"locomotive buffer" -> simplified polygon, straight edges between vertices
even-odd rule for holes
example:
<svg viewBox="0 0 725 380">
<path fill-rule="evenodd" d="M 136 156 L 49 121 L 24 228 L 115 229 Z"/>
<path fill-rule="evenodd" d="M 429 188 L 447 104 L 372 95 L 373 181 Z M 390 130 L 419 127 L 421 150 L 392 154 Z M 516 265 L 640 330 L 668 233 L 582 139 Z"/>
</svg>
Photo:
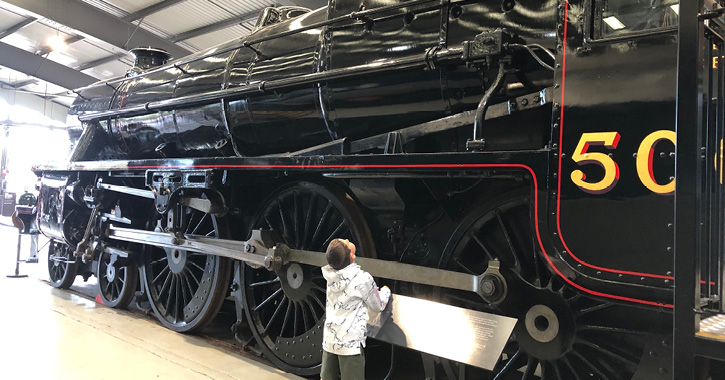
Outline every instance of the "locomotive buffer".
<svg viewBox="0 0 725 380">
<path fill-rule="evenodd" d="M 480 312 L 395 294 L 387 308 L 370 323 L 369 330 L 372 338 L 490 370 L 494 368 L 517 322 L 515 318 Z M 106 232 L 106 237 L 117 240 L 151 245 L 163 248 L 220 256 L 242 261 L 254 267 L 263 267 L 271 271 L 279 271 L 289 264 L 295 263 L 321 267 L 327 265 L 324 253 L 292 249 L 275 238 L 273 230 L 254 230 L 250 239 L 246 241 L 239 241 L 124 228 L 110 225 Z M 505 299 L 507 291 L 506 279 L 499 271 L 498 261 L 491 261 L 487 270 L 479 276 L 451 271 L 369 258 L 357 257 L 356 262 L 373 276 L 427 285 L 461 290 L 476 293 L 487 303 L 497 304 Z M 109 253 L 125 255 L 135 254 L 108 247 Z M 449 322 L 432 332 L 429 327 L 441 321 Z"/>
</svg>

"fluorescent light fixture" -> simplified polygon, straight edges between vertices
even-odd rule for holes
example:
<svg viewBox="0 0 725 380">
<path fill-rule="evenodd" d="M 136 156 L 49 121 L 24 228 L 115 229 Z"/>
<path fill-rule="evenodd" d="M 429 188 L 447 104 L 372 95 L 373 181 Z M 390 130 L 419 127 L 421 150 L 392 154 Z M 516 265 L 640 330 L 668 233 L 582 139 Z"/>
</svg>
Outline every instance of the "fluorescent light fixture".
<svg viewBox="0 0 725 380">
<path fill-rule="evenodd" d="M 669 7 L 673 10 L 671 11 L 675 12 L 678 16 L 679 14 L 679 4 L 674 4 Z"/>
<path fill-rule="evenodd" d="M 47 45 L 54 51 L 58 52 L 62 52 L 66 50 L 68 46 L 63 39 L 59 36 L 54 36 L 50 38 L 49 38 L 47 42 Z"/>
<path fill-rule="evenodd" d="M 618 30 L 626 28 L 625 27 L 625 25 L 621 22 L 614 16 L 610 16 L 603 19 L 603 20 L 608 26 L 614 30 Z"/>
</svg>

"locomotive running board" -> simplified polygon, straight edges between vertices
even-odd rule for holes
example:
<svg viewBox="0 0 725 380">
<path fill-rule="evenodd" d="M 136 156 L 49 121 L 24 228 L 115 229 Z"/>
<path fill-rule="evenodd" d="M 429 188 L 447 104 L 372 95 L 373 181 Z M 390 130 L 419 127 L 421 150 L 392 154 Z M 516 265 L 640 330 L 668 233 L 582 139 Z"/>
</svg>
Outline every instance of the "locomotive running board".
<svg viewBox="0 0 725 380">
<path fill-rule="evenodd" d="M 274 270 L 289 262 L 293 262 L 321 267 L 327 265 L 325 256 L 322 252 L 307 251 L 291 249 L 283 244 L 275 244 L 266 231 L 255 230 L 249 241 L 238 241 L 196 236 L 178 236 L 171 233 L 148 231 L 118 227 L 111 225 L 105 234 L 108 238 L 172 249 L 178 249 L 200 253 L 225 257 L 246 262 L 250 265 Z M 473 292 L 478 294 L 486 300 L 479 285 L 486 274 L 475 275 L 390 261 L 361 257 L 357 257 L 356 262 L 364 269 L 376 277 Z"/>
</svg>

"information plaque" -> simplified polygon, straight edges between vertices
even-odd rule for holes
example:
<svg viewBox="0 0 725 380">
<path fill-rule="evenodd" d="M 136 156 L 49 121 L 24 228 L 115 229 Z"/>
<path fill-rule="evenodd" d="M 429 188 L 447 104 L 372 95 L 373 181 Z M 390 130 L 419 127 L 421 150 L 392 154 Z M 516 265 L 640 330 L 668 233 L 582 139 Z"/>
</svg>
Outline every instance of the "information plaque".
<svg viewBox="0 0 725 380">
<path fill-rule="evenodd" d="M 498 361 L 518 319 L 460 308 L 426 300 L 398 295 L 393 295 L 391 301 L 382 313 L 372 316 L 368 324 L 368 336 L 372 338 L 485 369 L 492 370 Z"/>
</svg>

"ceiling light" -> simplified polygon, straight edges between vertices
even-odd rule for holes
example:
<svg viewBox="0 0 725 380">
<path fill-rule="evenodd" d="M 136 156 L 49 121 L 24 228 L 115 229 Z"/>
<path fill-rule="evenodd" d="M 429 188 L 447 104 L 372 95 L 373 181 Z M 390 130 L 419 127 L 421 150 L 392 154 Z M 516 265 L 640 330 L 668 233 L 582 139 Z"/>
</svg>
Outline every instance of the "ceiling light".
<svg viewBox="0 0 725 380">
<path fill-rule="evenodd" d="M 47 42 L 47 44 L 53 51 L 62 52 L 66 50 L 68 46 L 64 40 L 59 36 L 54 36 L 50 38 L 49 38 Z"/>
<path fill-rule="evenodd" d="M 603 19 L 603 20 L 608 26 L 614 30 L 618 30 L 626 28 L 625 27 L 625 25 L 621 22 L 614 16 L 610 16 Z"/>
<path fill-rule="evenodd" d="M 669 7 L 672 9 L 678 16 L 679 14 L 679 4 L 674 4 Z"/>
</svg>

